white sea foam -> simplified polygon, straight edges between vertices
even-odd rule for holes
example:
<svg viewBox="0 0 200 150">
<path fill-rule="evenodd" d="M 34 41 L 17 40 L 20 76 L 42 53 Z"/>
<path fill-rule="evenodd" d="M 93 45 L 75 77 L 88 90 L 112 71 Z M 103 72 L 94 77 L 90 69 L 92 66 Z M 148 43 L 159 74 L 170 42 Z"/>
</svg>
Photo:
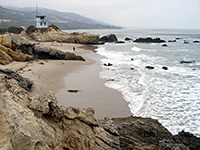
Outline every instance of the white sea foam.
<svg viewBox="0 0 200 150">
<path fill-rule="evenodd" d="M 138 52 L 142 50 L 142 49 L 135 46 L 130 49 L 133 51 L 137 51 Z"/>
<path fill-rule="evenodd" d="M 180 43 L 176 42 L 176 50 L 172 45 L 165 49 L 158 44 L 137 44 L 137 48 L 135 44 L 129 43 L 129 45 L 119 45 L 119 46 L 112 44 L 108 44 L 99 48 L 98 53 L 106 57 L 101 60 L 102 64 L 103 70 L 100 74 L 101 78 L 107 79 L 106 86 L 119 90 L 122 94 L 124 98 L 129 104 L 131 112 L 135 115 L 154 118 L 159 120 L 162 124 L 174 134 L 183 130 L 190 132 L 200 137 L 200 130 L 199 126 L 200 122 L 200 101 L 199 103 L 200 95 L 200 69 L 199 62 L 188 64 L 180 64 L 179 60 L 187 60 L 188 54 L 193 49 L 189 49 Z M 114 65 L 108 68 L 103 65 L 105 63 L 111 63 Z M 154 66 L 153 70 L 144 69 L 148 65 Z M 163 70 L 162 66 L 167 66 L 169 70 Z M 114 79 L 114 81 L 110 81 L 109 79 Z M 183 49 L 187 54 L 182 52 Z M 188 60 L 191 60 L 190 56 Z"/>
</svg>

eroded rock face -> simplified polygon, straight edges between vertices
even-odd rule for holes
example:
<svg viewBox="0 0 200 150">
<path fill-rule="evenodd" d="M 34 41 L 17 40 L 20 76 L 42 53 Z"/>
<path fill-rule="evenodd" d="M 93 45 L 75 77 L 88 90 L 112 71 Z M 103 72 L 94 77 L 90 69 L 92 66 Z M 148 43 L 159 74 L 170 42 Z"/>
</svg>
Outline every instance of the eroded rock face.
<svg viewBox="0 0 200 150">
<path fill-rule="evenodd" d="M 141 150 L 153 150 L 157 149 L 161 150 L 168 149 L 179 149 L 184 150 L 195 149 L 199 149 L 200 139 L 188 133 L 182 132 L 175 136 L 174 136 L 157 121 L 149 118 L 134 117 L 118 118 L 99 120 L 95 119 L 94 114 L 94 109 L 90 108 L 80 109 L 69 107 L 59 106 L 56 98 L 52 92 L 50 92 L 44 95 L 38 95 L 27 91 L 19 86 L 17 81 L 11 78 L 8 78 L 4 75 L 0 74 L 0 122 L 1 126 L 0 131 L 0 149 L 5 150 L 13 150 L 17 149 L 22 150 L 64 150 L 68 149 L 73 150 L 99 150 L 103 149 L 116 150 L 134 149 Z"/>
<path fill-rule="evenodd" d="M 83 57 L 75 55 L 74 53 L 66 52 L 61 51 L 54 48 L 47 47 L 45 46 L 35 46 L 34 51 L 33 49 L 33 54 L 36 58 L 43 59 L 56 59 L 71 60 L 76 60 L 85 61 L 85 59 Z"/>
<path fill-rule="evenodd" d="M 25 54 L 24 54 L 20 52 L 13 51 L 13 50 L 2 45 L 0 45 L 0 51 L 3 51 L 4 53 L 4 55 L 0 56 L 3 58 L 0 60 L 9 60 L 5 62 L 7 63 L 6 64 L 13 62 L 11 61 L 13 60 L 18 61 L 22 61 L 22 62 L 26 61 L 30 61 L 33 60 L 33 57 L 29 55 Z M 9 56 L 10 58 L 7 57 Z"/>
</svg>

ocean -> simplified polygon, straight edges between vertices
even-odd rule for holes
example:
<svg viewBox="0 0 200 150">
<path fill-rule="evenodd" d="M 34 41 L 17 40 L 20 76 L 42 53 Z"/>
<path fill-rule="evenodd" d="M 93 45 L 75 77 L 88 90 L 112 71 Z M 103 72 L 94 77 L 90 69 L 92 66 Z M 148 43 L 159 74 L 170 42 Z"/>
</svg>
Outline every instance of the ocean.
<svg viewBox="0 0 200 150">
<path fill-rule="evenodd" d="M 116 34 L 118 40 L 123 41 L 127 37 L 134 39 L 144 37 L 160 38 L 166 41 L 167 47 L 162 47 L 162 43 L 136 43 L 131 41 L 127 41 L 124 43 L 119 44 L 111 43 L 107 43 L 104 45 L 99 45 L 97 52 L 98 54 L 103 56 L 101 62 L 102 70 L 100 73 L 100 77 L 106 80 L 105 86 L 115 89 L 121 92 L 124 99 L 128 102 L 130 110 L 134 116 L 148 117 L 159 120 L 159 122 L 174 134 L 176 134 L 183 130 L 190 132 L 199 137 L 200 137 L 200 43 L 193 43 L 193 41 L 200 41 L 200 30 L 193 30 L 147 29 L 122 29 L 118 30 L 78 30 L 75 32 L 88 32 L 98 34 L 101 36 L 109 34 Z M 191 61 L 191 63 L 179 63 L 182 61 Z M 147 69 L 146 66 L 151 66 L 155 69 Z M 176 40 L 176 42 L 167 42 L 170 40 Z M 113 66 L 104 66 L 109 63 Z M 189 43 L 184 44 L 184 40 Z M 165 66 L 167 70 L 163 69 Z"/>
</svg>

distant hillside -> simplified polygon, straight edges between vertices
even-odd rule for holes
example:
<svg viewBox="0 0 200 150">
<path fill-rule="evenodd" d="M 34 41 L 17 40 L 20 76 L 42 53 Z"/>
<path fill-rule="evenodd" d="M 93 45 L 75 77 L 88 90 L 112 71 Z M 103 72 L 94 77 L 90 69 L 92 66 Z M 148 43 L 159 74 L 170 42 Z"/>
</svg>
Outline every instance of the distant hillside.
<svg viewBox="0 0 200 150">
<path fill-rule="evenodd" d="M 61 12 L 54 10 L 44 8 L 40 8 L 39 11 L 41 15 L 45 15 L 49 22 L 49 24 L 53 24 L 57 25 L 60 29 L 100 29 L 119 28 L 121 27 L 112 26 L 102 23 L 74 13 L 65 12 Z M 0 28 L 6 28 L 10 26 L 24 26 L 26 27 L 31 25 L 35 25 L 35 8 L 15 8 L 13 7 L 8 9 L 1 6 L 0 7 Z"/>
</svg>

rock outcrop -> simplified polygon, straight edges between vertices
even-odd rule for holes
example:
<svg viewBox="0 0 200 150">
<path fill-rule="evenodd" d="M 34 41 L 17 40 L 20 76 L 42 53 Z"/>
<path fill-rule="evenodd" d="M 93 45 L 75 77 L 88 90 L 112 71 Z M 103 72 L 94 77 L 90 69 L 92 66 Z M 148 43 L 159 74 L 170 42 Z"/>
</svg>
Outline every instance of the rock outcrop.
<svg viewBox="0 0 200 150">
<path fill-rule="evenodd" d="M 162 150 L 164 149 L 199 150 L 200 146 L 200 139 L 186 132 L 182 132 L 175 136 L 174 136 L 157 121 L 149 118 L 134 117 L 118 118 L 99 120 L 95 119 L 94 114 L 94 109 L 90 108 L 86 108 L 81 110 L 76 108 L 60 106 L 57 104 L 57 100 L 53 93 L 50 92 L 44 95 L 38 95 L 27 91 L 19 86 L 17 81 L 4 75 L 0 74 L 0 122 L 1 126 L 0 131 L 0 149 L 5 150 L 51 150 L 81 150 L 85 149 L 90 150 L 100 149 L 123 150 L 127 149 L 148 150 L 156 150 L 154 149 Z"/>
<path fill-rule="evenodd" d="M 162 43 L 167 42 L 159 38 L 154 38 L 154 39 L 149 37 L 147 38 L 139 38 L 135 40 L 134 41 L 134 42 L 143 43 Z"/>
<path fill-rule="evenodd" d="M 103 43 L 108 42 L 117 42 L 118 40 L 115 34 L 111 34 L 104 36 L 99 39 L 100 42 L 105 42 Z"/>
<path fill-rule="evenodd" d="M 33 55 L 38 58 L 41 59 L 56 59 L 71 60 L 76 60 L 85 61 L 85 59 L 83 57 L 75 55 L 74 53 L 66 52 L 61 51 L 54 48 L 47 47 L 45 46 L 35 46 L 35 48 L 33 50 Z"/>
<path fill-rule="evenodd" d="M 5 77 L 8 79 L 15 79 L 17 81 L 19 86 L 28 91 L 32 91 L 31 90 L 33 84 L 33 80 L 32 82 L 31 80 L 27 78 L 23 78 L 22 76 L 15 72 L 11 70 L 5 69 L 0 69 L 0 74 L 4 74 L 8 76 Z"/>
<path fill-rule="evenodd" d="M 87 33 L 70 33 L 62 32 L 62 31 L 57 29 L 57 30 L 53 28 L 48 28 L 47 30 L 43 31 L 42 31 L 38 29 L 32 30 L 34 32 L 29 31 L 27 34 L 25 29 L 22 33 L 24 36 L 25 34 L 29 36 L 36 41 L 39 38 L 43 40 L 41 41 L 48 42 L 55 42 L 53 41 L 61 42 L 72 43 L 89 44 L 98 44 L 99 35 Z"/>
<path fill-rule="evenodd" d="M 20 52 L 13 51 L 13 50 L 2 45 L 0 45 L 0 52 L 2 55 L 0 57 L 0 64 L 4 64 L 3 65 L 11 63 L 13 60 L 18 61 L 22 61 L 22 62 L 26 61 L 30 61 L 33 60 L 33 57 L 29 55 L 25 54 L 24 54 Z"/>
</svg>

